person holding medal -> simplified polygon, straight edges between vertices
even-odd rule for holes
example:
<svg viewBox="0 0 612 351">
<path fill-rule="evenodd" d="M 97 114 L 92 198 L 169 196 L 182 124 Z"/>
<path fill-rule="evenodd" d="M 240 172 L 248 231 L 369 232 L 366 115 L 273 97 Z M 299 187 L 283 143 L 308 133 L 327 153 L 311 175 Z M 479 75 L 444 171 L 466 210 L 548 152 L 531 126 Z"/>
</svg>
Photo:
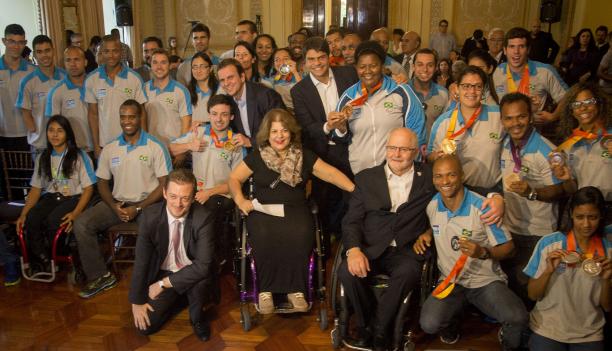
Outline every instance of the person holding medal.
<svg viewBox="0 0 612 351">
<path fill-rule="evenodd" d="M 422 330 L 429 334 L 439 333 L 442 343 L 453 344 L 459 340 L 459 315 L 468 303 L 473 305 L 483 313 L 494 318 L 502 324 L 500 335 L 500 340 L 503 348 L 517 349 L 521 344 L 521 336 L 527 325 L 528 315 L 523 303 L 506 285 L 507 278 L 499 266 L 498 262 L 511 256 L 514 251 L 514 243 L 506 227 L 502 225 L 485 225 L 481 221 L 483 197 L 467 189 L 462 183 L 464 176 L 459 158 L 453 155 L 444 155 L 433 163 L 433 183 L 438 192 L 429 203 L 426 211 L 433 231 L 419 235 L 412 249 L 418 254 L 423 254 L 434 240 L 437 253 L 437 265 L 440 271 L 441 280 L 435 289 L 425 302 L 420 313 L 420 323 Z"/>
<path fill-rule="evenodd" d="M 475 66 L 469 66 L 460 72 L 457 80 L 458 84 L 459 104 L 439 117 L 433 124 L 427 150 L 427 158 L 431 162 L 446 154 L 456 154 L 461 161 L 465 175 L 465 182 L 469 189 L 485 196 L 492 192 L 501 192 L 499 184 L 501 179 L 500 166 L 500 156 L 504 133 L 497 106 L 483 104 L 483 92 L 487 86 L 488 79 L 486 73 L 481 69 Z"/>
<path fill-rule="evenodd" d="M 602 192 L 608 209 L 608 216 L 605 220 L 606 224 L 611 224 L 610 211 L 612 204 L 612 183 L 609 178 L 612 173 L 612 116 L 609 109 L 609 102 L 599 86 L 595 83 L 578 83 L 568 92 L 567 99 L 568 103 L 563 116 L 560 122 L 561 132 L 567 138 L 549 157 L 555 177 L 564 181 L 571 180 L 573 185 L 572 194 L 578 187 L 595 186 Z"/>
<path fill-rule="evenodd" d="M 248 155 L 231 173 L 229 179 L 229 188 L 235 203 L 246 216 L 246 227 L 249 233 L 248 240 L 252 248 L 257 268 L 257 278 L 259 285 L 258 306 L 260 312 L 264 314 L 273 313 L 275 309 L 272 293 L 286 294 L 295 312 L 304 312 L 310 309 L 305 297 L 308 274 L 308 259 L 314 244 L 314 222 L 306 197 L 306 183 L 313 176 L 330 183 L 348 192 L 352 192 L 355 186 L 342 172 L 324 162 L 311 151 L 302 147 L 300 128 L 295 118 L 285 109 L 272 109 L 265 116 L 257 135 L 258 148 Z M 253 199 L 246 198 L 242 191 L 242 185 L 252 176 L 254 185 Z M 275 205 L 280 210 L 270 214 L 254 210 L 254 204 Z"/>
<path fill-rule="evenodd" d="M 603 220 L 606 216 L 605 202 L 601 191 L 594 187 L 589 186 L 580 189 L 573 195 L 569 204 L 571 216 L 571 226 L 568 232 L 556 232 L 543 237 L 538 243 L 529 262 L 523 272 L 530 277 L 528 285 L 529 297 L 537 302 L 530 315 L 529 326 L 533 332 L 529 342 L 530 351 L 582 350 L 604 351 L 604 337 L 605 313 L 610 311 L 612 307 L 611 285 L 612 271 L 612 243 L 605 238 Z"/>
<path fill-rule="evenodd" d="M 31 182 L 32 187 L 29 193 L 24 207 L 16 223 L 17 232 L 24 228 L 26 234 L 26 238 L 32 258 L 42 264 L 44 270 L 49 269 L 48 265 L 50 261 L 49 250 L 53 237 L 46 234 L 54 234 L 62 226 L 67 233 L 72 230 L 73 223 L 88 205 L 93 193 L 93 186 L 96 182 L 92 161 L 86 153 L 78 148 L 73 130 L 67 118 L 61 115 L 55 115 L 48 119 L 46 127 L 47 146 L 36 160 L 35 167 Z"/>
<path fill-rule="evenodd" d="M 278 48 L 273 55 L 273 70 L 271 73 L 273 89 L 281 96 L 285 105 L 289 111 L 293 111 L 293 107 L 294 107 L 290 91 L 293 86 L 302 80 L 301 74 L 297 69 L 296 62 L 292 60 L 291 53 L 288 48 Z"/>
<path fill-rule="evenodd" d="M 554 177 L 547 157 L 556 147 L 534 129 L 530 98 L 522 93 L 512 93 L 504 96 L 500 104 L 501 122 L 508 137 L 504 139 L 501 155 L 501 168 L 506 210 L 504 221 L 511 233 L 516 249 L 516 255 L 502 262 L 502 267 L 507 274 L 510 288 L 518 294 L 527 305 L 531 305 L 527 292 L 528 277 L 523 274 L 522 270 L 527 263 L 536 244 L 541 237 L 557 230 L 558 218 L 557 201 L 566 195 L 572 186 L 569 181 L 564 182 Z"/>
</svg>

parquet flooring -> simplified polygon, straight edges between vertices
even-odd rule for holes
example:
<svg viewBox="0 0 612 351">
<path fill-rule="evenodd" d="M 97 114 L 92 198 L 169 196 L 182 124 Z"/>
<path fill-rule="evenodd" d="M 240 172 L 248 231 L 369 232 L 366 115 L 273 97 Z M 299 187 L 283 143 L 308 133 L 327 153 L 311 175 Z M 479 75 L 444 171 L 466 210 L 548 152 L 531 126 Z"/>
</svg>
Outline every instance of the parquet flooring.
<svg viewBox="0 0 612 351">
<path fill-rule="evenodd" d="M 186 310 L 177 315 L 157 334 L 150 336 L 141 336 L 133 326 L 130 306 L 127 299 L 131 269 L 127 268 L 121 275 L 119 286 L 89 300 L 83 300 L 76 295 L 78 288 L 68 283 L 66 275 L 61 273 L 55 283 L 49 284 L 22 281 L 20 285 L 9 288 L 0 286 L 0 350 L 188 350 L 241 350 L 274 351 L 279 350 L 316 351 L 333 350 L 329 336 L 333 319 L 330 314 L 330 327 L 322 332 L 316 319 L 318 308 L 314 308 L 310 313 L 259 317 L 251 331 L 244 332 L 240 323 L 240 309 L 233 276 L 229 272 L 221 277 L 222 298 L 220 304 L 209 311 L 208 315 L 211 320 L 212 336 L 208 342 L 202 343 L 193 335 Z M 461 341 L 451 347 L 441 344 L 436 337 L 424 336 L 421 332 L 417 337 L 417 350 L 445 349 L 462 350 L 499 350 L 496 335 L 498 326 L 481 322 L 479 317 L 472 317 L 467 319 L 463 328 Z"/>
</svg>

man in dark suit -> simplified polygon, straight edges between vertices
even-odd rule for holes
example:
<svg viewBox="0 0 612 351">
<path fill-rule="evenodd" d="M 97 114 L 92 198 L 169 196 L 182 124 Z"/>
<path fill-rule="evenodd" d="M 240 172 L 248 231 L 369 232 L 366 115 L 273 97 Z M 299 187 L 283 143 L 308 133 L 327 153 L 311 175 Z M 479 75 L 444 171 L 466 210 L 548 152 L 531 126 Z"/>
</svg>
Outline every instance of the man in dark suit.
<svg viewBox="0 0 612 351">
<path fill-rule="evenodd" d="M 414 161 L 418 154 L 418 137 L 412 130 L 405 128 L 395 128 L 389 134 L 386 146 L 386 163 L 361 171 L 355 177 L 355 189 L 349 202 L 349 208 L 343 222 L 343 242 L 347 258 L 338 267 L 338 276 L 356 313 L 357 333 L 356 338 L 349 341 L 353 346 L 364 348 L 373 346 L 375 350 L 383 350 L 387 349 L 388 331 L 395 319 L 401 300 L 420 282 L 422 257 L 413 252 L 412 246 L 421 233 L 431 233 L 431 228 L 425 210 L 436 192 L 432 180 L 432 170 L 430 165 Z M 389 276 L 388 287 L 380 298 L 375 311 L 365 277 L 382 273 Z M 484 223 L 491 224 L 499 222 L 503 215 L 503 198 L 499 196 L 492 196 L 483 203 L 482 208 L 490 207 L 489 211 L 480 218 Z M 367 316 L 375 316 L 368 324 Z"/>
<path fill-rule="evenodd" d="M 202 317 L 204 298 L 214 291 L 213 250 L 214 220 L 213 213 L 198 204 L 193 204 L 196 182 L 192 173 L 184 169 L 179 169 L 171 172 L 163 190 L 163 195 L 166 201 L 149 206 L 143 212 L 139 222 L 139 234 L 136 246 L 136 255 L 129 296 L 135 325 L 142 334 L 148 335 L 156 332 L 175 313 L 180 309 L 181 303 L 186 297 L 189 307 L 189 314 L 194 332 L 201 340 L 206 341 L 210 336 L 210 326 Z"/>
<path fill-rule="evenodd" d="M 239 62 L 232 58 L 222 60 L 218 67 L 218 75 L 221 88 L 229 95 L 233 97 L 238 106 L 238 110 L 236 115 L 232 122 L 232 129 L 240 134 L 233 135 L 237 146 L 241 146 L 251 148 L 256 144 L 256 135 L 265 114 L 270 110 L 274 108 L 285 108 L 280 95 L 275 91 L 256 83 L 246 81 L 246 76 L 244 70 Z"/>
<path fill-rule="evenodd" d="M 546 63 L 552 65 L 560 49 L 559 46 L 553 38 L 551 33 L 541 31 L 541 23 L 539 19 L 535 19 L 532 25 L 532 30 L 530 33 L 530 41 L 531 41 L 529 53 L 529 59 Z"/>
</svg>

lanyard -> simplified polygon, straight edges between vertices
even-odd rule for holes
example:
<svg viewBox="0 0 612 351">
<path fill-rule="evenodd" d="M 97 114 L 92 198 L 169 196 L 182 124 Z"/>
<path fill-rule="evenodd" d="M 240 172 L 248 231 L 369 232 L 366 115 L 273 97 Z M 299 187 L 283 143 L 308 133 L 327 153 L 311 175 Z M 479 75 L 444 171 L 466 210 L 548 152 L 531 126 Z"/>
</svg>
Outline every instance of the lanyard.
<svg viewBox="0 0 612 351">
<path fill-rule="evenodd" d="M 594 139 L 598 137 L 597 133 L 588 132 L 584 131 L 579 128 L 577 128 L 572 131 L 572 135 L 565 141 L 560 145 L 557 148 L 558 151 L 565 151 L 569 150 L 572 146 L 584 138 L 590 140 Z M 604 136 L 609 135 L 601 128 L 603 137 Z"/>
<path fill-rule="evenodd" d="M 213 139 L 213 140 L 215 147 L 219 148 L 223 148 L 224 147 L 226 142 L 231 140 L 233 135 L 232 130 L 228 130 L 227 133 L 227 141 L 224 142 L 220 141 L 213 128 L 211 126 L 210 131 L 211 138 Z"/>
<path fill-rule="evenodd" d="M 364 104 L 367 100 L 369 96 L 369 95 L 365 86 L 363 82 L 362 81 L 361 88 L 361 93 L 362 95 L 358 98 L 350 102 L 351 107 L 352 106 L 360 106 Z M 382 84 L 382 78 L 373 88 L 371 93 L 372 95 L 374 94 L 381 88 Z"/>
<path fill-rule="evenodd" d="M 511 154 L 514 162 L 514 166 L 513 171 L 516 173 L 520 173 L 522 166 L 522 161 L 520 156 L 520 152 L 526 144 L 533 130 L 531 127 L 529 129 L 521 140 L 519 145 L 515 145 L 513 140 L 510 140 Z"/>
<path fill-rule="evenodd" d="M 482 109 L 482 105 L 480 105 L 476 111 L 472 115 L 464 126 L 458 131 L 454 133 L 453 132 L 455 128 L 458 119 L 458 115 L 459 105 L 457 105 L 451 116 L 449 126 L 447 130 L 446 137 L 448 139 L 453 139 L 461 135 L 467 131 L 473 125 L 480 114 Z"/>
<path fill-rule="evenodd" d="M 54 181 L 60 179 L 61 173 L 63 167 L 63 163 L 68 149 L 66 146 L 66 148 L 61 155 L 61 156 L 56 173 L 54 176 L 52 171 L 52 177 Z"/>
<path fill-rule="evenodd" d="M 509 92 L 519 92 L 529 96 L 529 85 L 530 81 L 529 70 L 528 64 L 525 65 L 518 88 L 517 88 L 511 73 L 509 63 L 506 68 L 507 83 Z"/>
<path fill-rule="evenodd" d="M 598 235 L 592 235 L 589 239 L 589 245 L 587 251 L 585 255 L 588 258 L 592 258 L 595 256 L 602 257 L 606 257 L 605 251 L 604 251 L 601 237 Z M 577 246 L 576 240 L 573 231 L 570 231 L 567 236 L 567 250 L 571 252 L 576 252 Z"/>
</svg>

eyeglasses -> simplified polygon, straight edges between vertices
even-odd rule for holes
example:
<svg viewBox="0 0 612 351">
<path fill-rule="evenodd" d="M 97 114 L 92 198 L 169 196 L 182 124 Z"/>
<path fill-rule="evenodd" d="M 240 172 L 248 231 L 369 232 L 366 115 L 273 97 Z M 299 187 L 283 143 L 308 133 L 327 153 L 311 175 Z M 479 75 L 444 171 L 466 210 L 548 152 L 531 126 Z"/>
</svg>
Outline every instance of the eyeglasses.
<svg viewBox="0 0 612 351">
<path fill-rule="evenodd" d="M 17 45 L 21 46 L 25 46 L 27 44 L 27 40 L 24 40 L 16 41 L 12 39 L 5 39 L 5 42 L 7 46 L 15 46 Z"/>
<path fill-rule="evenodd" d="M 458 86 L 465 90 L 475 89 L 477 91 L 482 91 L 483 89 L 483 85 L 481 84 L 475 84 L 463 83 Z"/>
<path fill-rule="evenodd" d="M 195 71 L 201 70 L 205 70 L 210 69 L 210 65 L 194 65 L 193 67 L 192 65 L 192 70 L 197 70 Z"/>
<path fill-rule="evenodd" d="M 418 150 L 417 148 L 413 147 L 402 147 L 387 145 L 389 146 L 385 146 L 386 150 L 390 152 L 394 152 L 399 151 L 402 153 L 414 152 Z"/>
<path fill-rule="evenodd" d="M 597 104 L 598 100 L 598 99 L 594 97 L 581 101 L 575 101 L 570 103 L 570 107 L 573 109 L 578 109 L 582 107 L 583 106 L 589 106 Z"/>
</svg>

